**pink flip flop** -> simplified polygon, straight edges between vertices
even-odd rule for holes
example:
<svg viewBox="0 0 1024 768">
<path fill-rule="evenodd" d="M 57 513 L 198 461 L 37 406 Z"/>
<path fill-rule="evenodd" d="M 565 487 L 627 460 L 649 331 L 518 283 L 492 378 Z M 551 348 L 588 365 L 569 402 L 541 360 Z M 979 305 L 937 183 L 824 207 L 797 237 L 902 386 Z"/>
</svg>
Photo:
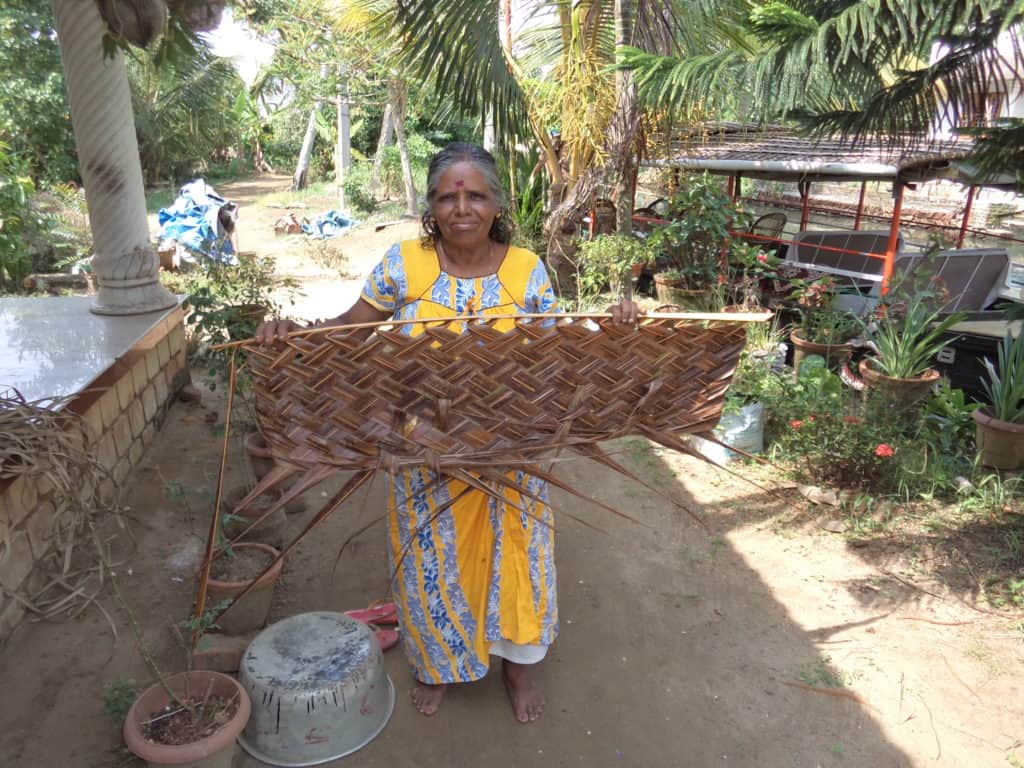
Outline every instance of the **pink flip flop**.
<svg viewBox="0 0 1024 768">
<path fill-rule="evenodd" d="M 387 602 L 369 608 L 346 611 L 345 615 L 351 618 L 364 623 L 374 625 L 393 625 L 398 623 L 397 614 L 397 608 L 393 602 Z"/>
<path fill-rule="evenodd" d="M 399 640 L 399 631 L 391 629 L 374 629 L 374 635 L 378 641 L 382 651 L 387 651 L 396 645 Z"/>
</svg>

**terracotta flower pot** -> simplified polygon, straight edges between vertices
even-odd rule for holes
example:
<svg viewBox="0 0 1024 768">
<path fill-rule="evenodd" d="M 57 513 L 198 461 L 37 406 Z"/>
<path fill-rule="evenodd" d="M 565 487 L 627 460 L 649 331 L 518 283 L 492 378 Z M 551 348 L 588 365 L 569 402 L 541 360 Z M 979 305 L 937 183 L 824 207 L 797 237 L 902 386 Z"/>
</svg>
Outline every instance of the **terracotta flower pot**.
<svg viewBox="0 0 1024 768">
<path fill-rule="evenodd" d="M 281 495 L 278 490 L 272 489 L 262 494 L 255 502 L 240 509 L 236 509 L 237 505 L 249 492 L 249 487 L 244 485 L 231 488 L 222 501 L 221 515 L 232 514 L 242 520 L 222 520 L 222 529 L 226 538 L 230 540 L 243 533 L 251 523 L 262 517 L 271 504 L 277 504 Z M 281 546 L 284 542 L 284 536 L 287 523 L 285 507 L 273 512 L 247 533 L 243 541 L 263 543 L 275 547 Z"/>
<path fill-rule="evenodd" d="M 230 635 L 242 635 L 265 626 L 271 606 L 275 584 L 283 569 L 283 558 L 257 581 L 256 586 L 242 598 L 238 605 L 232 605 L 231 609 L 217 620 L 220 631 Z M 214 605 L 226 599 L 234 600 L 248 585 L 251 581 L 232 581 L 216 579 L 211 576 L 208 582 L 208 592 L 207 605 Z M 252 542 L 235 544 L 232 549 L 236 554 L 255 549 L 262 550 L 275 558 L 280 554 L 278 550 L 264 544 Z"/>
<path fill-rule="evenodd" d="M 245 437 L 244 444 L 249 458 L 250 466 L 257 481 L 261 479 L 273 469 L 275 461 L 266 441 L 259 432 L 252 432 Z"/>
<path fill-rule="evenodd" d="M 999 420 L 980 409 L 970 413 L 976 425 L 976 444 L 983 465 L 998 469 L 1015 470 L 1024 467 L 1024 425 Z"/>
<path fill-rule="evenodd" d="M 701 308 L 701 300 L 706 292 L 702 290 L 696 290 L 685 288 L 677 281 L 666 277 L 664 273 L 657 273 L 653 276 L 657 300 L 663 304 L 674 304 L 690 311 Z"/>
<path fill-rule="evenodd" d="M 244 443 L 254 477 L 258 482 L 275 467 L 276 461 L 266 441 L 260 433 L 254 432 L 246 436 Z M 287 504 L 284 511 L 286 515 L 296 515 L 305 512 L 307 508 L 306 503 L 301 496 Z M 283 495 L 291 486 L 291 480 L 280 490 Z"/>
<path fill-rule="evenodd" d="M 823 357 L 830 369 L 835 370 L 850 359 L 853 351 L 853 345 L 848 343 L 832 344 L 822 344 L 805 340 L 795 330 L 790 333 L 790 340 L 794 347 L 793 360 L 793 369 L 798 371 L 803 359 L 810 355 L 817 355 Z"/>
<path fill-rule="evenodd" d="M 911 378 L 896 378 L 885 375 L 875 370 L 870 358 L 866 358 L 859 363 L 859 372 L 867 387 L 886 397 L 890 402 L 907 406 L 912 405 L 929 395 L 933 387 L 941 377 L 940 373 L 934 369 L 929 369 L 919 376 Z"/>
<path fill-rule="evenodd" d="M 184 768 L 231 768 L 235 752 L 235 741 L 248 722 L 251 712 L 251 704 L 248 694 L 234 678 L 217 672 L 205 671 L 192 671 L 168 677 L 166 684 L 178 697 L 184 697 L 186 689 L 193 696 L 204 697 L 208 689 L 214 695 L 227 700 L 238 696 L 238 706 L 234 714 L 223 726 L 207 737 L 193 743 L 180 745 L 164 745 L 147 741 L 143 734 L 143 725 L 172 700 L 161 685 L 157 684 L 144 691 L 130 709 L 123 725 L 123 737 L 129 750 L 152 766 L 178 766 Z"/>
</svg>

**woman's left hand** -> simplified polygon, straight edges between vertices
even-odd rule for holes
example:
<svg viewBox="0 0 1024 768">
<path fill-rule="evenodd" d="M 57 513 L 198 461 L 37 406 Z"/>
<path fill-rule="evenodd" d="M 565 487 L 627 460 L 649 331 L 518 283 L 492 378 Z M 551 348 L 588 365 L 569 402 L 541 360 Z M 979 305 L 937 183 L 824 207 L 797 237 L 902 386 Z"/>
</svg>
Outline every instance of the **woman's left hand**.
<svg viewBox="0 0 1024 768">
<path fill-rule="evenodd" d="M 637 303 L 623 298 L 619 303 L 606 308 L 606 312 L 611 314 L 615 322 L 626 324 L 635 324 L 643 312 Z"/>
</svg>

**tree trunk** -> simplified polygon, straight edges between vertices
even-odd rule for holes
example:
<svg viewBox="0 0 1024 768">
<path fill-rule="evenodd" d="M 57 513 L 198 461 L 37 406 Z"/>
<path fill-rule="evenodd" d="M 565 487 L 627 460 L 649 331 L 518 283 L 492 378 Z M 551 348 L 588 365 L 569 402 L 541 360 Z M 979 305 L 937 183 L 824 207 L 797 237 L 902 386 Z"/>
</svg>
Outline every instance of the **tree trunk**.
<svg viewBox="0 0 1024 768">
<path fill-rule="evenodd" d="M 483 148 L 489 152 L 493 153 L 496 145 L 495 134 L 495 130 L 493 114 L 490 108 L 485 108 L 483 119 Z"/>
<path fill-rule="evenodd" d="M 403 180 L 405 189 L 407 215 L 414 217 L 419 215 L 416 192 L 407 145 L 404 125 L 406 102 L 406 91 L 404 81 L 391 80 L 388 85 L 390 100 L 393 105 L 393 123 L 401 160 Z"/>
<path fill-rule="evenodd" d="M 307 180 L 309 161 L 316 134 L 316 115 L 322 102 L 317 101 L 310 113 L 303 142 L 292 181 L 291 190 L 296 191 L 306 188 Z"/>
<path fill-rule="evenodd" d="M 380 195 L 380 177 L 383 158 L 383 150 L 391 144 L 393 127 L 393 105 L 389 98 L 384 109 L 380 134 L 369 181 L 369 190 L 374 199 Z"/>
<path fill-rule="evenodd" d="M 350 112 L 348 89 L 347 84 L 339 86 L 337 104 L 337 142 L 335 162 L 336 180 L 338 191 L 339 209 L 344 211 L 346 207 L 344 188 L 345 179 L 351 167 Z"/>
<path fill-rule="evenodd" d="M 95 255 L 91 261 L 99 289 L 91 311 L 97 314 L 124 315 L 151 312 L 176 306 L 178 300 L 163 287 L 157 277 L 159 262 L 151 243 L 146 212 L 143 180 L 129 86 L 123 53 L 116 49 L 107 55 L 101 42 L 109 31 L 94 2 L 54 0 L 53 11 L 71 112 L 71 119 L 86 198 Z"/>
<path fill-rule="evenodd" d="M 589 210 L 594 192 L 598 188 L 611 186 L 616 190 L 616 215 L 618 232 L 631 232 L 632 198 L 632 173 L 639 118 L 634 83 L 627 77 L 620 83 L 617 79 L 617 95 L 616 110 L 608 129 L 604 150 L 606 161 L 603 167 L 590 167 L 583 171 L 566 192 L 563 200 L 552 211 L 545 224 L 548 240 L 547 263 L 555 278 L 557 291 L 571 295 L 575 293 L 575 264 L 576 242 L 583 216 Z M 632 15 L 632 0 L 616 0 L 616 38 L 629 41 Z"/>
<path fill-rule="evenodd" d="M 616 232 L 627 235 L 632 234 L 633 180 L 635 171 L 634 154 L 636 137 L 639 130 L 639 112 L 637 106 L 636 88 L 630 72 L 625 70 L 617 70 L 615 74 L 617 109 L 608 133 L 608 145 L 619 150 L 612 156 L 618 160 L 614 169 L 616 221 Z M 615 18 L 616 48 L 632 44 L 633 12 L 633 0 L 615 0 Z M 621 277 L 621 284 L 625 286 L 625 298 L 632 299 L 632 280 L 629 268 Z"/>
</svg>

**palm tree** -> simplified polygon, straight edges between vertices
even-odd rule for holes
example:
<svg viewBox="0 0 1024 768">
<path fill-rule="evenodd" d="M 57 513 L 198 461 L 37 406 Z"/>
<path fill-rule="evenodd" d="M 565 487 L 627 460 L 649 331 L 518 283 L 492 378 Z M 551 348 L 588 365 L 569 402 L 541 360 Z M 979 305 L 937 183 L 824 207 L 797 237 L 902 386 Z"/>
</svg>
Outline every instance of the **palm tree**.
<svg viewBox="0 0 1024 768">
<path fill-rule="evenodd" d="M 862 138 L 873 133 L 889 136 L 895 141 L 919 141 L 941 124 L 954 125 L 973 121 L 977 107 L 992 93 L 1008 94 L 1024 85 L 1024 53 L 1021 46 L 1024 4 L 989 1 L 877 0 L 866 2 L 811 0 L 773 0 L 755 6 L 745 18 L 735 19 L 734 38 L 742 44 L 699 58 L 655 56 L 636 49 L 624 51 L 624 62 L 634 73 L 643 102 L 681 110 L 698 101 L 721 108 L 741 108 L 744 117 L 755 119 L 794 118 L 812 132 Z M 1015 157 L 1021 177 L 1021 128 L 1012 124 L 987 128 L 979 145 L 991 168 L 1003 166 Z M 737 104 L 733 93 L 748 97 L 742 106 Z"/>
<path fill-rule="evenodd" d="M 628 41 L 642 49 L 667 53 L 691 44 L 705 50 L 709 39 L 698 32 L 715 2 L 655 0 L 523 3 L 533 12 L 533 25 L 511 46 L 502 45 L 501 0 L 428 0 L 420 3 L 398 0 L 392 27 L 406 65 L 439 91 L 450 95 L 460 109 L 470 114 L 493 114 L 497 137 L 507 148 L 528 136 L 539 149 L 551 183 L 547 227 L 549 235 L 548 263 L 556 269 L 573 248 L 571 238 L 597 190 L 615 185 L 628 175 L 629 165 L 621 160 L 634 157 L 638 122 L 637 106 L 627 77 L 616 78 L 610 71 L 616 56 L 616 42 Z M 690 12 L 687 29 L 679 22 L 685 9 Z"/>
</svg>

